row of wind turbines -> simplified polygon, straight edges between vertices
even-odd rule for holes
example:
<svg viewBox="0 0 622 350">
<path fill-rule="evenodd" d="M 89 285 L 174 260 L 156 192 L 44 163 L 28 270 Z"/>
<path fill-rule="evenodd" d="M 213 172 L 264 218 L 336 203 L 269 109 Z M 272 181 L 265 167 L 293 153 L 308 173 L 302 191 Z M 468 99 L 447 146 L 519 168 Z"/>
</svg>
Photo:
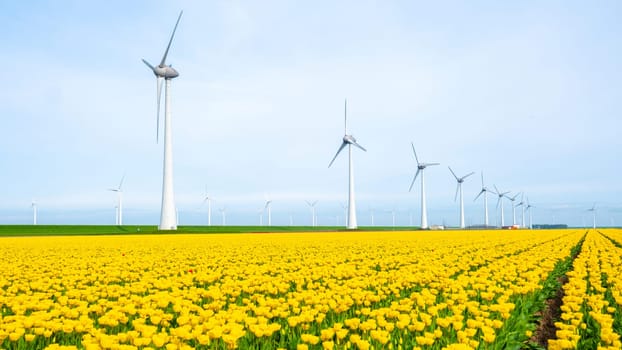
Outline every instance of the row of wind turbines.
<svg viewBox="0 0 622 350">
<path fill-rule="evenodd" d="M 156 87 L 157 91 L 156 100 L 156 142 L 159 142 L 160 112 L 162 86 L 164 82 L 165 90 L 163 178 L 161 208 L 159 230 L 177 230 L 178 221 L 174 198 L 173 181 L 172 127 L 171 104 L 171 80 L 179 76 L 179 72 L 166 62 L 167 57 L 183 12 L 182 10 L 179 14 L 166 48 L 159 64 L 155 66 L 142 58 L 143 63 L 152 71 L 156 78 Z M 347 99 L 344 105 L 344 135 L 340 146 L 328 166 L 330 168 L 342 151 L 347 147 L 348 149 L 349 165 L 348 169 L 349 175 L 347 213 L 347 229 L 357 229 L 353 158 L 353 147 L 366 151 L 347 130 Z M 417 178 L 421 173 L 421 229 L 429 229 L 427 214 L 424 171 L 427 167 L 439 165 L 439 163 L 420 163 L 413 144 L 411 144 L 417 165 L 417 169 L 409 190 L 411 191 Z M 490 192 L 498 195 L 497 207 L 501 204 L 501 226 L 504 226 L 503 197 L 508 198 L 514 203 L 519 194 L 512 197 L 508 196 L 509 192 L 501 192 L 495 187 L 494 191 L 484 186 L 482 173 L 482 188 L 476 199 L 484 193 L 485 225 L 488 226 L 488 216 L 487 193 Z M 473 172 L 459 178 L 450 167 L 451 172 L 457 181 L 456 196 L 460 192 L 460 227 L 464 229 L 464 205 L 462 185 L 466 178 L 474 174 Z M 120 226 L 123 222 L 122 190 L 123 177 L 118 187 L 109 190 L 117 193 L 118 201 L 116 211 L 116 223 Z M 513 205 L 514 214 L 513 223 L 516 221 L 515 212 L 516 207 L 522 206 L 523 210 L 522 226 L 525 227 L 524 217 L 525 211 L 529 211 L 531 228 L 531 206 L 528 200 L 524 201 L 521 193 L 521 199 L 517 206 Z M 267 212 L 268 225 L 271 225 L 271 201 L 267 200 L 263 209 Z M 208 204 L 208 224 L 211 225 L 211 199 L 206 196 L 205 200 Z M 316 202 L 307 202 L 314 213 Z M 225 209 L 221 207 L 222 220 L 225 224 Z M 316 225 L 315 213 L 313 215 L 313 225 Z M 36 207 L 33 201 L 33 206 L 36 214 Z M 260 218 L 263 220 L 263 211 Z"/>
</svg>

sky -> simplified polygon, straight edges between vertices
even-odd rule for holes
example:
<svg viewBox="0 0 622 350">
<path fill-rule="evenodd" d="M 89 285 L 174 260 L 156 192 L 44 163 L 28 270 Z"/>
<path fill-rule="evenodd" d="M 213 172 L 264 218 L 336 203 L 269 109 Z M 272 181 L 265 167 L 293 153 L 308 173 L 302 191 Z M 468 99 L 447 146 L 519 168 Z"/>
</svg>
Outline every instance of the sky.
<svg viewBox="0 0 622 350">
<path fill-rule="evenodd" d="M 458 225 L 458 202 L 453 200 L 457 185 L 447 166 L 461 176 L 475 171 L 463 184 L 467 225 L 483 223 L 483 201 L 474 199 L 481 189 L 481 172 L 487 187 L 524 194 L 533 207 L 533 223 L 591 224 L 593 204 L 599 226 L 622 225 L 621 145 L 622 61 L 622 3 L 618 1 L 287 1 L 38 1 L 0 2 L 1 60 L 4 81 L 0 86 L 1 135 L 0 140 L 0 224 L 31 224 L 32 202 L 36 200 L 40 224 L 115 224 L 116 193 L 107 190 L 118 186 L 123 175 L 124 224 L 158 224 L 161 199 L 163 142 L 156 143 L 156 77 L 141 61 L 160 62 L 180 10 L 184 11 L 167 59 L 181 75 L 171 82 L 175 197 L 181 226 L 207 224 L 206 192 L 212 199 L 212 222 L 219 225 L 223 208 L 227 224 L 258 224 L 266 199 L 272 200 L 272 224 L 310 225 L 311 212 L 305 201 L 316 201 L 319 225 L 343 225 L 348 181 L 347 151 L 328 167 L 343 138 L 344 99 L 348 100 L 348 130 L 368 152 L 353 149 L 358 225 L 369 225 L 373 211 L 376 225 L 391 225 L 394 211 L 397 225 L 420 224 L 420 181 L 408 192 L 416 167 L 411 141 L 421 161 L 441 163 L 424 171 L 430 224 Z M 489 196 L 491 223 L 498 221 L 497 199 Z M 511 202 L 504 198 L 506 224 L 512 220 Z"/>
</svg>

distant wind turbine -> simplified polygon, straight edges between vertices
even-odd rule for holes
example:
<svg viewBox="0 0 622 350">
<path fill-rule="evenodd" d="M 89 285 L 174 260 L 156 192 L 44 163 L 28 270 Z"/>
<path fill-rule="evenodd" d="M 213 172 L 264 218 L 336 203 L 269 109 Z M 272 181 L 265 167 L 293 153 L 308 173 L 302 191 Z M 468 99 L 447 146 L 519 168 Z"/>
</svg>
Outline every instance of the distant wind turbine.
<svg viewBox="0 0 622 350">
<path fill-rule="evenodd" d="M 318 202 L 317 199 L 316 201 L 310 202 L 311 201 L 306 201 L 306 203 L 310 206 L 312 214 L 312 227 L 315 227 L 316 225 L 316 219 L 315 206 Z"/>
<path fill-rule="evenodd" d="M 177 216 L 175 206 L 173 182 L 172 132 L 171 107 L 171 80 L 179 76 L 179 73 L 170 65 L 166 65 L 166 59 L 174 37 L 175 33 L 183 12 L 182 10 L 179 15 L 167 47 L 160 63 L 155 67 L 144 59 L 142 60 L 153 72 L 157 79 L 157 117 L 156 140 L 159 140 L 159 125 L 160 103 L 162 84 L 163 79 L 165 82 L 165 110 L 164 133 L 164 147 L 163 178 L 161 213 L 159 230 L 177 230 Z"/>
<path fill-rule="evenodd" d="M 483 170 L 481 173 L 481 178 L 482 186 L 481 190 L 474 200 L 475 202 L 483 193 L 484 195 L 484 222 L 485 226 L 489 226 L 488 204 L 487 197 L 487 192 L 489 192 L 489 190 L 484 184 Z"/>
<path fill-rule="evenodd" d="M 205 192 L 203 203 L 206 203 L 207 201 L 207 212 L 208 226 L 211 226 L 211 205 L 212 199 L 207 192 L 207 187 L 206 185 Z"/>
<path fill-rule="evenodd" d="M 516 225 L 516 210 L 515 212 L 516 207 L 514 204 L 515 201 L 519 194 L 518 193 L 511 197 L 507 197 L 511 202 L 513 215 L 513 219 L 512 224 L 515 225 Z"/>
<path fill-rule="evenodd" d="M 525 228 L 525 209 L 524 194 L 525 193 L 521 192 L 521 197 L 520 202 L 515 206 L 517 207 L 521 206 L 521 227 L 524 228 Z"/>
<path fill-rule="evenodd" d="M 421 229 L 428 229 L 427 211 L 425 191 L 425 184 L 424 171 L 426 167 L 431 166 L 438 165 L 441 163 L 420 163 L 415 150 L 414 143 L 411 142 L 412 149 L 417 163 L 417 170 L 414 176 L 411 184 L 409 189 L 409 193 L 412 189 L 418 175 L 421 173 Z"/>
<path fill-rule="evenodd" d="M 593 215 L 593 229 L 597 228 L 596 227 L 596 209 L 595 202 L 591 208 L 586 211 L 591 211 Z"/>
<path fill-rule="evenodd" d="M 526 196 L 526 201 L 527 205 L 525 209 L 525 210 L 529 212 L 529 229 L 533 229 L 532 220 L 532 212 L 531 208 L 535 207 L 533 206 L 529 203 L 529 201 L 527 197 Z"/>
<path fill-rule="evenodd" d="M 33 212 L 33 225 L 37 225 L 37 205 L 36 201 L 33 200 L 31 204 L 31 205 Z"/>
<path fill-rule="evenodd" d="M 262 226 L 263 226 L 263 217 L 265 209 L 266 208 L 262 207 L 258 210 L 259 220 L 259 225 Z"/>
<path fill-rule="evenodd" d="M 347 213 L 348 207 L 347 203 L 340 203 L 341 206 L 344 211 L 344 217 L 345 225 L 347 225 Z"/>
<path fill-rule="evenodd" d="M 347 229 L 357 229 L 356 210 L 355 200 L 354 181 L 354 175 L 352 151 L 352 145 L 366 152 L 366 149 L 357 143 L 356 139 L 351 135 L 347 135 L 347 100 L 345 100 L 344 107 L 344 137 L 343 135 L 342 143 L 334 157 L 329 164 L 329 169 L 341 151 L 348 145 L 349 159 L 349 181 L 348 212 Z"/>
<path fill-rule="evenodd" d="M 464 206 L 462 185 L 465 179 L 470 176 L 474 174 L 474 172 L 472 172 L 468 174 L 461 177 L 458 177 L 453 171 L 450 167 L 448 167 L 450 171 L 456 180 L 457 182 L 456 192 L 454 197 L 454 201 L 456 201 L 458 193 L 459 191 L 460 195 L 460 228 L 465 228 Z"/>
<path fill-rule="evenodd" d="M 510 191 L 502 192 L 500 192 L 496 186 L 497 185 L 493 185 L 495 189 L 495 191 L 490 190 L 499 197 L 498 198 L 498 199 L 496 207 L 498 209 L 500 204 L 501 210 L 501 225 L 499 226 L 503 227 L 504 225 L 504 207 L 502 199 L 505 196 L 510 193 Z"/>
<path fill-rule="evenodd" d="M 272 200 L 268 199 L 266 199 L 265 205 L 265 209 L 267 213 L 267 222 L 268 226 L 271 226 L 271 206 Z"/>
<path fill-rule="evenodd" d="M 119 226 L 123 224 L 123 216 L 122 195 L 122 186 L 124 179 L 125 175 L 123 175 L 118 187 L 116 188 L 110 188 L 107 190 L 118 193 L 117 194 L 118 199 L 118 203 L 116 209 L 116 220 L 115 224 Z"/>
<path fill-rule="evenodd" d="M 222 224 L 224 227 L 226 224 L 226 209 L 227 208 L 223 207 L 218 210 L 221 212 Z"/>
</svg>

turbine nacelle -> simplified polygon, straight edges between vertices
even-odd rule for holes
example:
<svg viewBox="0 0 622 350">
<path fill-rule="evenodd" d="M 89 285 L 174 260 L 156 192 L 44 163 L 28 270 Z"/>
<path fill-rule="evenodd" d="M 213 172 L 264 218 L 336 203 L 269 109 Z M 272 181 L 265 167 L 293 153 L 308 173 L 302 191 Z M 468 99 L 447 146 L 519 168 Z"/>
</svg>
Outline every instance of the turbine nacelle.
<svg viewBox="0 0 622 350">
<path fill-rule="evenodd" d="M 157 77 L 166 79 L 170 79 L 175 78 L 179 76 L 179 73 L 173 68 L 169 65 L 170 66 L 158 66 L 153 69 L 153 71 L 156 76 Z"/>
</svg>

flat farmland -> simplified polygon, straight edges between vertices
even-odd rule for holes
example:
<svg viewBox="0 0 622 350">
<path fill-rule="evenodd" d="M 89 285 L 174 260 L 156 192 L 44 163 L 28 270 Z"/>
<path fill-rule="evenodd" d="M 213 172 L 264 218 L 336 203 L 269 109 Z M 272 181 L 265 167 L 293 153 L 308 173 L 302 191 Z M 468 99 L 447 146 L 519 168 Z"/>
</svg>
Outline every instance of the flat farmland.
<svg viewBox="0 0 622 350">
<path fill-rule="evenodd" d="M 565 230 L 510 230 L 337 232 L 205 234 L 21 237 L 0 237 L 0 346 L 4 349 L 138 349 L 145 348 L 168 349 L 498 349 L 542 348 L 559 349 L 620 349 L 622 284 L 619 274 L 622 269 L 622 230 L 569 229 Z M 551 310 L 555 298 L 560 305 Z M 548 325 L 541 319 L 552 318 Z"/>
</svg>

